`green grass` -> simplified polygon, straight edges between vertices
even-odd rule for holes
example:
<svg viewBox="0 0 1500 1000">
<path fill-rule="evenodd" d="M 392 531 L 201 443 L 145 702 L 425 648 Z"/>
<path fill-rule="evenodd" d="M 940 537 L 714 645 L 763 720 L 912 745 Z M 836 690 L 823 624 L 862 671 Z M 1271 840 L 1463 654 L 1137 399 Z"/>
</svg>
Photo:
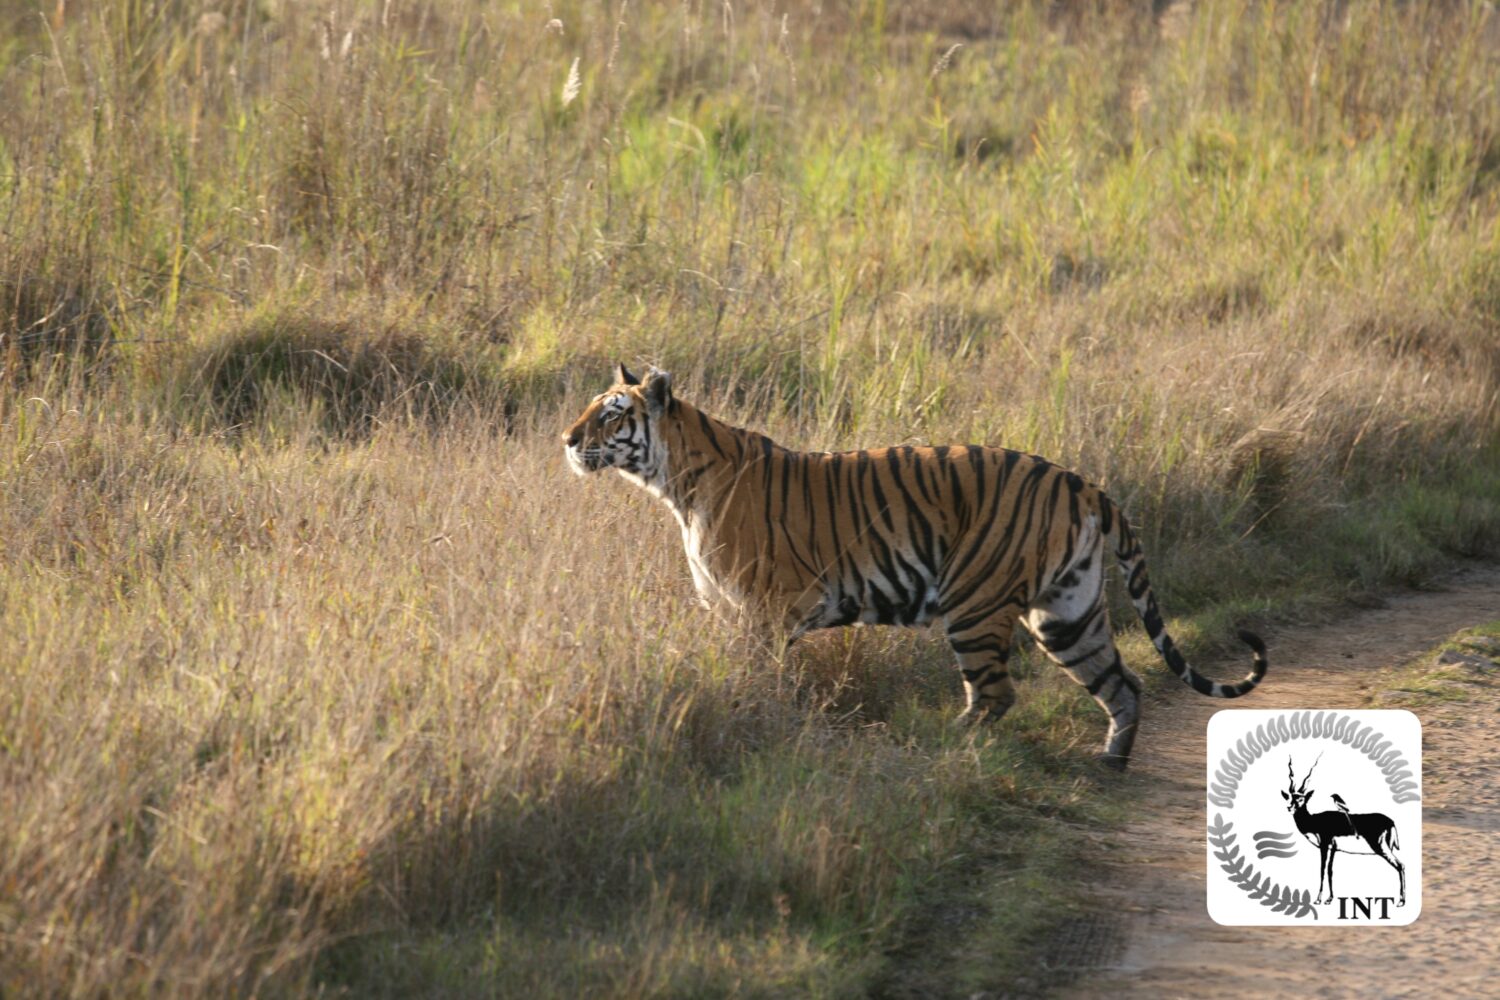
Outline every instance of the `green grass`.
<svg viewBox="0 0 1500 1000">
<path fill-rule="evenodd" d="M 1473 700 L 1483 688 L 1493 687 L 1500 668 L 1500 620 L 1466 629 L 1415 662 L 1400 669 L 1382 683 L 1376 702 L 1383 706 L 1412 708 L 1436 702 L 1467 702 Z"/>
<path fill-rule="evenodd" d="M 1148 14 L 1137 5 L 837 2 L 776 5 L 419 2 L 198 6 L 133 0 L 62 6 L 0 0 L 0 801 L 0 994 L 167 994 L 934 995 L 1034 982 L 1048 930 L 1072 913 L 1094 844 L 1129 799 L 1088 763 L 1105 723 L 1084 695 L 1039 666 L 1005 725 L 979 739 L 949 730 L 959 683 L 936 636 L 878 630 L 818 636 L 787 659 L 694 605 L 675 528 L 656 505 L 618 481 L 579 482 L 563 470 L 556 437 L 622 358 L 670 367 L 684 396 L 799 447 L 978 441 L 1038 451 L 1104 484 L 1131 514 L 1177 636 L 1191 654 L 1223 648 L 1237 622 L 1297 616 L 1500 547 L 1500 112 L 1494 12 L 1476 4 L 1275 5 L 1214 0 Z M 1155 662 L 1136 631 L 1123 638 L 1133 664 Z"/>
</svg>

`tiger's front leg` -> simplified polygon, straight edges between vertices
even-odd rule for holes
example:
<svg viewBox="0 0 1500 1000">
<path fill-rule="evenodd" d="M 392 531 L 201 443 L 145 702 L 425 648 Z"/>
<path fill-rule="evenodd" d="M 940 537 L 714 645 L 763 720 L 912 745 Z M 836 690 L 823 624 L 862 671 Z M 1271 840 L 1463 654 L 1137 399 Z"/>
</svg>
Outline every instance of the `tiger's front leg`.
<svg viewBox="0 0 1500 1000">
<path fill-rule="evenodd" d="M 959 719 L 960 723 L 989 722 L 1000 720 L 1015 702 L 1016 693 L 1008 671 L 1008 663 L 1015 620 L 1015 615 L 993 614 L 974 620 L 957 613 L 948 617 L 947 638 L 957 658 L 965 689 L 967 704 Z"/>
</svg>

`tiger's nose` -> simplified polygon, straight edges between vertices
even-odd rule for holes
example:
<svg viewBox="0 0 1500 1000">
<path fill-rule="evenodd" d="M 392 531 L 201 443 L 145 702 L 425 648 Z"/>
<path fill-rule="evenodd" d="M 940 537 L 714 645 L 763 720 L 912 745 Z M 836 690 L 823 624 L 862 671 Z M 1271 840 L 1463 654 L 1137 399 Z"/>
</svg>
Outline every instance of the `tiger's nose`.
<svg viewBox="0 0 1500 1000">
<path fill-rule="evenodd" d="M 569 448 L 576 448 L 581 444 L 582 438 L 582 432 L 576 430 L 562 436 L 566 444 Z"/>
</svg>

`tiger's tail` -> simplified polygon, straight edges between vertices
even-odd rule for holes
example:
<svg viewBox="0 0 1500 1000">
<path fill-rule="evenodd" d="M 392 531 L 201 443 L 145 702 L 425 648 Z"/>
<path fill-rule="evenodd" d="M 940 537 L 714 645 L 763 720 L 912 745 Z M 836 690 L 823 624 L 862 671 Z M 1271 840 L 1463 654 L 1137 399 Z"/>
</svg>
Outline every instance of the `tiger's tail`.
<svg viewBox="0 0 1500 1000">
<path fill-rule="evenodd" d="M 1235 698 L 1250 692 L 1260 684 L 1266 673 L 1268 665 L 1265 645 L 1259 637 L 1246 630 L 1238 630 L 1237 637 L 1252 649 L 1253 657 L 1253 671 L 1239 682 L 1226 684 L 1211 680 L 1193 669 L 1178 650 L 1165 628 L 1147 573 L 1144 553 L 1122 512 L 1105 498 L 1112 508 L 1113 522 L 1106 534 L 1115 551 L 1132 601 L 1149 637 L 1167 664 L 1180 679 L 1199 693 L 1210 697 Z"/>
</svg>

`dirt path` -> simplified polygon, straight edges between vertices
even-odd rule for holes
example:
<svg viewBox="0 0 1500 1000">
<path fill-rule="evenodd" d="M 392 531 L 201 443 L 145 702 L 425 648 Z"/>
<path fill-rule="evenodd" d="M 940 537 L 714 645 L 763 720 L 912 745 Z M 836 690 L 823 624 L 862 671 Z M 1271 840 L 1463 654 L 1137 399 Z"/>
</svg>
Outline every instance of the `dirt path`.
<svg viewBox="0 0 1500 1000">
<path fill-rule="evenodd" d="M 1076 1000 L 1101 996 L 1166 998 L 1335 997 L 1494 997 L 1500 964 L 1500 693 L 1492 685 L 1471 701 L 1414 708 L 1424 725 L 1424 885 L 1421 917 L 1409 927 L 1378 931 L 1320 927 L 1221 928 L 1207 917 L 1205 902 L 1205 727 L 1210 716 L 1225 705 L 1180 689 L 1148 703 L 1130 780 L 1140 793 L 1138 817 L 1119 838 L 1109 886 L 1101 893 L 1102 924 L 1113 929 L 1108 944 L 1076 959 L 1094 970 L 1055 995 Z M 1500 618 L 1500 568 L 1470 569 L 1445 580 L 1441 591 L 1395 595 L 1380 609 L 1352 611 L 1342 623 L 1270 633 L 1271 670 L 1263 687 L 1243 704 L 1253 708 L 1357 707 L 1367 701 L 1379 670 L 1409 661 L 1459 630 Z M 1234 673 L 1225 664 L 1215 676 Z"/>
</svg>

